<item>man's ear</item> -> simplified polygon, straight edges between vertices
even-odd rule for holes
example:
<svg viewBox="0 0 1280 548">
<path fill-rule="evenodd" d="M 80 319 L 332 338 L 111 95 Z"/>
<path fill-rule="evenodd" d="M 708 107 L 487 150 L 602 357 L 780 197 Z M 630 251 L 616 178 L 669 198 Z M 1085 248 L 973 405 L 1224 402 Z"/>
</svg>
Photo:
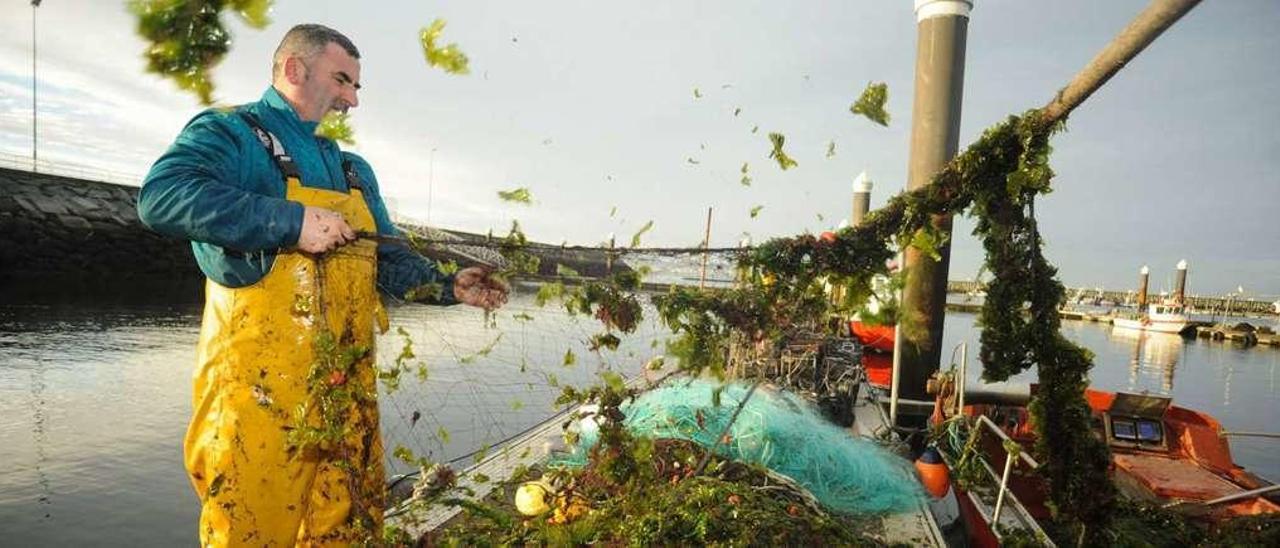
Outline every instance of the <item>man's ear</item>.
<svg viewBox="0 0 1280 548">
<path fill-rule="evenodd" d="M 285 60 L 284 73 L 286 78 L 289 83 L 296 86 L 302 84 L 306 79 L 306 67 L 297 56 L 290 56 Z"/>
</svg>

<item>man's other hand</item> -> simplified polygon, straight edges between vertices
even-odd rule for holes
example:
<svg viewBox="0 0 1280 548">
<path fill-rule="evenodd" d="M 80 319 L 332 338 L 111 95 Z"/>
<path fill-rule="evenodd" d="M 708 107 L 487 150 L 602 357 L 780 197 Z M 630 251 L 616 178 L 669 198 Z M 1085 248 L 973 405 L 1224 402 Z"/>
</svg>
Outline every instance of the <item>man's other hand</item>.
<svg viewBox="0 0 1280 548">
<path fill-rule="evenodd" d="M 506 303 L 509 290 L 508 284 L 492 275 L 491 270 L 481 267 L 471 267 L 460 270 L 454 277 L 454 295 L 459 302 L 489 310 L 494 310 Z"/>
<path fill-rule="evenodd" d="M 348 225 L 340 214 L 334 211 L 320 207 L 306 206 L 304 210 L 304 216 L 300 234 L 297 243 L 297 248 L 304 252 L 317 254 L 328 252 L 357 238 L 355 231 Z"/>
</svg>

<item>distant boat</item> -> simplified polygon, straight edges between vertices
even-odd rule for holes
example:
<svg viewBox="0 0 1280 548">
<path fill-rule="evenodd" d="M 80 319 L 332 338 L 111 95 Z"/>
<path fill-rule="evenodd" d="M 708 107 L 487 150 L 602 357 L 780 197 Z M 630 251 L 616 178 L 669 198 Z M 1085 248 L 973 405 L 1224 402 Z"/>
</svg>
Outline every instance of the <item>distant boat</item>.
<svg viewBox="0 0 1280 548">
<path fill-rule="evenodd" d="M 1174 301 L 1149 305 L 1147 312 L 1136 318 L 1129 318 L 1117 317 L 1112 322 L 1114 326 L 1120 328 L 1163 333 L 1180 333 L 1192 324 L 1185 313 L 1185 305 Z"/>
</svg>

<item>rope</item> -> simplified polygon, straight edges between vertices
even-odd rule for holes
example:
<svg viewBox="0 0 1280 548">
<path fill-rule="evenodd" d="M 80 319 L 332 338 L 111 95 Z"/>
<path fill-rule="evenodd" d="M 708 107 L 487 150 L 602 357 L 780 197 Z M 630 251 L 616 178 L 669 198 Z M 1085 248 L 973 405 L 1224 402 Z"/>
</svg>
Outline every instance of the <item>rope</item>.
<svg viewBox="0 0 1280 548">
<path fill-rule="evenodd" d="M 576 245 L 527 244 L 521 247 L 528 251 L 546 252 L 553 251 L 593 251 L 620 255 L 649 253 L 654 254 L 684 255 L 688 254 L 705 253 L 725 254 L 730 253 L 745 253 L 755 248 L 751 246 L 706 248 L 700 246 L 694 247 L 619 247 Z M 357 238 L 375 241 L 381 243 L 390 243 L 403 245 L 413 248 L 433 245 L 452 246 L 464 246 L 497 249 L 511 245 L 502 239 L 488 238 L 481 240 L 422 238 L 407 238 L 362 231 L 357 233 Z"/>
<path fill-rule="evenodd" d="M 705 453 L 694 472 L 694 475 L 700 475 L 705 468 L 709 461 L 711 456 L 720 445 L 736 421 L 739 415 L 750 399 L 762 381 L 757 380 L 749 389 L 722 430 L 706 453 Z"/>
</svg>

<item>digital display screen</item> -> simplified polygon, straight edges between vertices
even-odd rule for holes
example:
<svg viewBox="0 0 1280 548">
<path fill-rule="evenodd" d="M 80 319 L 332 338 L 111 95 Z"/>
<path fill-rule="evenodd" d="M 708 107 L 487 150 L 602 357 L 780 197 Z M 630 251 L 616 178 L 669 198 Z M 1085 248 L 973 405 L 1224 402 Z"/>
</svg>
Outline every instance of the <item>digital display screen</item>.
<svg viewBox="0 0 1280 548">
<path fill-rule="evenodd" d="M 1159 442 L 1162 440 L 1162 428 L 1160 423 L 1155 421 L 1144 421 L 1138 421 L 1138 439 L 1142 441 Z"/>
<path fill-rule="evenodd" d="M 1129 440 L 1134 440 L 1138 439 L 1136 426 L 1134 421 L 1126 419 L 1112 419 L 1112 429 L 1114 437 L 1118 439 Z"/>
</svg>

